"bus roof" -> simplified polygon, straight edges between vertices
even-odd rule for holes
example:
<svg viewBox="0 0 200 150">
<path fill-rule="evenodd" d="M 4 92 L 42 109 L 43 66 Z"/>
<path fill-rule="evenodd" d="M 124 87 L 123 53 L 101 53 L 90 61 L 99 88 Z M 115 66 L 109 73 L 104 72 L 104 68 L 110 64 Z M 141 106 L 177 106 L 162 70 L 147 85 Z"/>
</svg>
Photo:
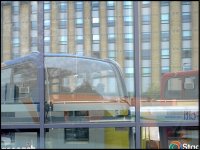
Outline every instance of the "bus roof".
<svg viewBox="0 0 200 150">
<path fill-rule="evenodd" d="M 40 55 L 41 57 L 40 52 L 36 51 L 33 52 L 24 56 L 20 57 L 10 60 L 3 62 L 2 63 L 1 67 L 3 67 L 19 63 L 23 63 L 22 62 L 31 60 L 34 62 L 40 63 L 39 62 L 39 60 L 38 62 Z M 116 62 L 110 59 L 102 59 L 86 56 L 78 55 L 74 54 L 70 54 L 64 53 L 66 54 L 60 53 L 48 53 L 43 55 L 45 56 L 43 57 L 70 57 L 81 58 L 93 60 L 100 61 L 108 62 L 113 63 L 117 65 L 119 68 L 119 64 Z M 34 59 L 35 61 L 33 61 Z"/>
<path fill-rule="evenodd" d="M 189 70 L 185 71 L 171 72 L 165 73 L 162 77 L 162 79 L 174 77 L 182 77 L 187 76 L 198 75 L 199 74 L 199 70 Z"/>
</svg>

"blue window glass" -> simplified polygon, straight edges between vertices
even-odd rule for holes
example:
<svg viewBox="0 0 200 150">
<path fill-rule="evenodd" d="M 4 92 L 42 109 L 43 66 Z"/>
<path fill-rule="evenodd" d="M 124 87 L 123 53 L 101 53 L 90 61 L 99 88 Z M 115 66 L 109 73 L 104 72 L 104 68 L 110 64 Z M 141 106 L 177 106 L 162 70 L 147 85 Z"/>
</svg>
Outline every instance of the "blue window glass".
<svg viewBox="0 0 200 150">
<path fill-rule="evenodd" d="M 169 23 L 169 14 L 161 14 L 161 23 Z"/>
<path fill-rule="evenodd" d="M 142 18 L 142 23 L 145 24 L 149 24 L 150 22 L 150 15 L 143 15 Z"/>
<path fill-rule="evenodd" d="M 60 5 L 60 11 L 66 11 L 67 9 L 67 3 L 65 2 L 61 2 Z"/>
<path fill-rule="evenodd" d="M 49 12 L 50 10 L 50 3 L 44 3 L 44 10 L 45 12 Z"/>
<path fill-rule="evenodd" d="M 185 39 L 191 39 L 191 31 L 182 31 L 182 38 Z"/>
<path fill-rule="evenodd" d="M 79 18 L 77 19 L 76 20 L 76 24 L 83 24 L 83 18 Z"/>
</svg>

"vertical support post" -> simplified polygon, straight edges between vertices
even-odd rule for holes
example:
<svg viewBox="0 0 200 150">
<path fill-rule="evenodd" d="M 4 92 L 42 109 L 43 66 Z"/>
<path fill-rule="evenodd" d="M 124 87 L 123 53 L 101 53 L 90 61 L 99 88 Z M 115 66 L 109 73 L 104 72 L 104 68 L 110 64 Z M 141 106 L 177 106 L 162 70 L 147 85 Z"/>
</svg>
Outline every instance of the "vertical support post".
<svg viewBox="0 0 200 150">
<path fill-rule="evenodd" d="M 40 110 L 40 114 L 39 112 L 40 118 L 40 130 L 39 143 L 40 141 L 39 147 L 40 149 L 44 149 L 45 144 L 44 143 L 44 135 L 45 137 L 44 128 L 44 91 L 45 93 L 44 85 L 45 81 L 44 74 L 44 14 L 43 1 L 38 1 L 38 49 L 40 53 L 40 63 L 38 76 L 39 82 L 39 94 Z"/>
<path fill-rule="evenodd" d="M 134 1 L 134 19 L 134 45 L 135 61 L 134 65 L 135 73 L 134 83 L 135 83 L 135 97 L 136 102 L 135 108 L 135 112 L 136 120 L 135 118 L 136 126 L 136 149 L 140 149 L 141 145 L 140 136 L 140 103 L 141 89 L 140 72 L 140 57 L 139 40 L 139 27 L 138 6 L 139 1 Z"/>
</svg>

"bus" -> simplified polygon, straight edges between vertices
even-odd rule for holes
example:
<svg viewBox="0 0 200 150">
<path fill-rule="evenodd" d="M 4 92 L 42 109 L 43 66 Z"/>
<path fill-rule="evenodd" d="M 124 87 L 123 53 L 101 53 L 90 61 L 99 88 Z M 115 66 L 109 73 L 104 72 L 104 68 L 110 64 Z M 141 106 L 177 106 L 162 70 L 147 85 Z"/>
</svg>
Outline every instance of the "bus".
<svg viewBox="0 0 200 150">
<path fill-rule="evenodd" d="M 189 70 L 187 71 L 183 71 L 166 73 L 162 76 L 161 83 L 161 94 L 160 92 L 161 98 L 162 100 L 166 100 L 175 99 L 180 102 L 181 101 L 193 101 L 199 97 L 198 93 L 199 91 L 199 71 L 197 70 Z"/>
<path fill-rule="evenodd" d="M 185 70 L 184 71 L 170 72 L 163 74 L 161 78 L 160 89 L 160 99 L 153 100 L 150 102 L 144 101 L 141 107 L 141 117 L 142 121 L 147 122 L 155 122 L 155 126 L 151 127 L 143 127 L 141 133 L 142 131 L 142 148 L 158 149 L 162 148 L 177 149 L 183 148 L 188 149 L 192 148 L 193 149 L 198 149 L 199 133 L 198 126 L 157 126 L 156 122 L 173 122 L 178 124 L 181 123 L 198 123 L 199 121 L 199 70 Z"/>
<path fill-rule="evenodd" d="M 128 97 L 123 75 L 118 64 L 114 61 L 107 59 L 100 59 L 83 56 L 72 55 L 68 54 L 45 54 L 43 63 L 39 52 L 34 52 L 28 55 L 4 62 L 1 66 L 1 123 L 4 125 L 11 124 L 27 124 L 36 125 L 40 123 L 40 103 L 44 103 L 44 124 L 61 123 L 92 122 L 127 121 L 133 119 L 129 112 L 130 104 L 131 106 L 130 100 Z M 88 146 L 91 145 L 90 139 L 95 135 L 102 135 L 102 139 L 106 141 L 104 147 L 109 148 L 109 145 L 112 145 L 110 140 L 106 140 L 111 138 L 116 137 L 114 141 L 119 147 L 126 148 L 129 146 L 128 137 L 129 130 L 120 131 L 111 129 L 95 129 L 95 133 L 91 128 L 65 128 L 57 134 L 64 135 L 65 143 L 66 144 L 72 142 L 86 142 Z M 2 132 L 2 136 L 5 137 L 11 133 Z M 43 81 L 45 89 L 41 89 L 40 85 Z M 54 134 L 45 130 L 49 136 L 54 136 Z M 44 98 L 39 95 L 42 90 L 44 93 Z M 41 70 L 44 72 L 44 79 L 42 79 Z M 126 138 L 119 137 L 123 134 Z M 42 62 L 44 67 L 41 67 Z M 70 148 L 69 145 L 65 145 Z"/>
<path fill-rule="evenodd" d="M 193 120 L 197 122 L 198 118 L 199 90 L 199 71 L 197 70 L 189 70 L 187 71 L 169 72 L 162 75 L 160 85 L 160 98 L 156 99 L 145 100 L 141 100 L 141 115 L 144 120 L 148 121 L 152 120 L 163 121 L 191 121 Z"/>
</svg>

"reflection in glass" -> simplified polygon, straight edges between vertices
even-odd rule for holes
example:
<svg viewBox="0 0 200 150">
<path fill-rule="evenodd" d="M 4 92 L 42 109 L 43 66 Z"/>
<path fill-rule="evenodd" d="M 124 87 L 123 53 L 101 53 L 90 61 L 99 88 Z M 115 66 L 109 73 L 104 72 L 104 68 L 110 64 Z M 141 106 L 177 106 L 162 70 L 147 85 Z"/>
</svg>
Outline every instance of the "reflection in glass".
<svg viewBox="0 0 200 150">
<path fill-rule="evenodd" d="M 167 122 L 171 121 L 178 122 L 176 121 L 183 122 L 198 122 L 199 117 L 198 119 L 199 114 L 198 109 L 198 98 L 199 94 L 198 90 L 199 86 L 198 84 L 199 78 L 198 70 L 185 70 L 183 71 L 166 73 L 162 75 L 160 88 L 156 87 L 158 86 L 153 86 L 147 90 L 146 96 L 143 97 L 141 101 L 141 113 L 140 111 L 141 116 L 141 120 L 147 122 L 152 121 L 156 121 Z"/>
<path fill-rule="evenodd" d="M 199 144 L 198 136 L 199 134 L 198 127 L 191 126 L 189 127 L 183 127 L 177 126 L 179 127 L 142 127 L 141 130 L 141 148 L 146 149 L 198 149 Z"/>
<path fill-rule="evenodd" d="M 15 122 L 19 123 L 24 122 L 33 123 L 38 123 L 39 121 L 38 110 L 37 110 L 39 103 L 38 95 L 37 78 L 37 69 L 35 65 L 33 63 L 29 62 L 24 62 L 20 64 L 18 63 L 5 67 L 7 68 L 2 68 L 1 79 L 1 94 L 2 92 L 1 99 L 1 119 L 2 123 L 8 123 Z"/>
<path fill-rule="evenodd" d="M 4 149 L 36 149 L 37 147 L 37 137 L 38 135 L 36 131 L 19 129 L 13 129 L 15 130 L 10 129 L 8 130 L 1 130 L 1 148 Z"/>
<path fill-rule="evenodd" d="M 135 128 L 121 127 L 115 127 L 111 128 L 72 128 L 56 129 L 54 128 L 50 129 L 46 129 L 45 136 L 46 137 L 45 142 L 45 148 L 69 148 L 76 149 L 95 148 L 99 149 L 120 148 L 126 148 L 124 149 L 130 148 L 134 148 L 135 146 Z"/>
<path fill-rule="evenodd" d="M 130 101 L 126 98 L 127 94 L 125 91 L 125 87 L 120 75 L 115 65 L 110 62 L 102 61 L 94 59 L 87 59 L 79 57 L 45 57 L 46 88 L 46 108 L 46 121 L 49 122 L 82 121 L 88 121 L 93 122 L 102 120 L 103 121 L 114 121 L 121 120 L 119 121 L 130 119 L 129 106 L 130 108 Z M 84 113 L 84 115 L 80 114 Z"/>
</svg>

